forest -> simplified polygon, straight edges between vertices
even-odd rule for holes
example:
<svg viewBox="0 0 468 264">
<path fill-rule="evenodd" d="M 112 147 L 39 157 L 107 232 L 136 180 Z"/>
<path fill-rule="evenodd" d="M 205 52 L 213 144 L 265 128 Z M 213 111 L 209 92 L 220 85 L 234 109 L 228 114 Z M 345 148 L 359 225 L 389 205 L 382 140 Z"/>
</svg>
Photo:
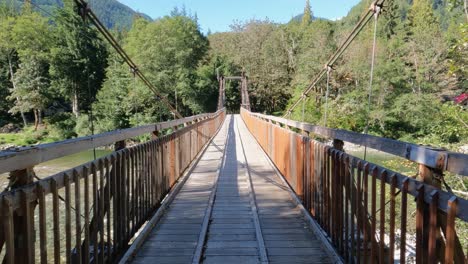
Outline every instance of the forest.
<svg viewBox="0 0 468 264">
<path fill-rule="evenodd" d="M 369 24 L 337 62 L 330 74 L 330 90 L 327 97 L 325 80 L 319 83 L 317 91 L 292 113 L 292 119 L 359 132 L 363 132 L 368 122 L 370 134 L 412 142 L 448 148 L 457 151 L 468 151 L 468 112 L 463 104 L 455 103 L 454 98 L 468 92 L 468 12 L 465 0 L 394 0 L 386 2 L 378 22 L 376 63 L 371 101 L 368 106 L 368 87 L 373 34 L 373 25 Z M 41 11 L 26 1 L 20 8 L 0 1 L 0 146 L 7 147 L 49 142 L 162 121 L 174 118 L 166 108 L 142 82 L 136 78 L 113 49 L 104 41 L 97 31 L 79 16 L 72 0 L 64 0 L 63 7 Z M 153 20 L 135 14 L 130 28 L 116 27 L 111 30 L 113 34 L 147 77 L 173 104 L 184 116 L 215 111 L 218 97 L 217 73 L 225 75 L 237 75 L 244 71 L 249 78 L 249 91 L 253 111 L 279 116 L 299 98 L 336 48 L 343 42 L 362 14 L 372 3 L 368 0 L 362 0 L 347 16 L 335 21 L 315 17 L 313 2 L 305 1 L 304 14 L 294 18 L 289 23 L 280 24 L 268 19 L 234 22 L 229 32 L 202 34 L 196 15 L 177 7 L 167 16 Z M 239 112 L 240 98 L 238 82 L 227 85 L 227 107 L 230 112 Z"/>
</svg>

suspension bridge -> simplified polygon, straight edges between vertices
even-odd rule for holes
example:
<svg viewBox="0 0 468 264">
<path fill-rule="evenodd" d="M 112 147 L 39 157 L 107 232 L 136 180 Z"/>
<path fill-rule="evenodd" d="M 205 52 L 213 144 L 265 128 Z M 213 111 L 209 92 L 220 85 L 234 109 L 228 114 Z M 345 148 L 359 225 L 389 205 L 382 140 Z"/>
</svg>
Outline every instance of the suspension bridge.
<svg viewBox="0 0 468 264">
<path fill-rule="evenodd" d="M 249 97 L 247 76 L 219 76 L 219 95 L 217 112 L 183 118 L 166 97 L 160 94 L 82 0 L 76 0 L 84 19 L 90 19 L 132 70 L 174 114 L 175 120 L 47 144 L 8 150 L 0 152 L 0 173 L 10 173 L 10 189 L 0 194 L 0 258 L 7 263 L 296 263 L 467 263 L 466 237 L 460 237 L 458 230 L 466 231 L 468 219 L 468 201 L 442 188 L 445 172 L 468 177 L 468 155 L 370 135 L 329 128 L 287 119 L 295 108 L 305 101 L 325 75 L 328 79 L 335 63 L 366 24 L 375 19 L 375 33 L 383 1 L 374 2 L 344 42 L 283 118 L 252 112 Z M 114 151 L 108 155 L 43 179 L 35 180 L 34 166 L 60 157 L 103 146 L 114 145 Z M 422 181 L 346 153 L 343 146 L 349 143 L 388 153 L 417 164 Z M 241 105 L 240 114 L 227 114 L 225 107 L 225 80 L 240 80 Z M 150 140 L 133 146 L 126 144 L 130 139 L 150 134 Z M 371 89 L 375 49 L 375 37 L 370 82 Z"/>
</svg>

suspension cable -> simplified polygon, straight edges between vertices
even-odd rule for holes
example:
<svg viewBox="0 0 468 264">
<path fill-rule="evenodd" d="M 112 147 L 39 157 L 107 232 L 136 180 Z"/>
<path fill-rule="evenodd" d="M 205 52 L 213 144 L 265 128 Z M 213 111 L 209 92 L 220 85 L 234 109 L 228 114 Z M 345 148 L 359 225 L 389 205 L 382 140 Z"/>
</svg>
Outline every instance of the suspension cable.
<svg viewBox="0 0 468 264">
<path fill-rule="evenodd" d="M 146 77 L 139 68 L 130 57 L 124 50 L 98 18 L 90 8 L 87 2 L 83 0 L 74 0 L 80 10 L 80 14 L 84 19 L 89 18 L 94 25 L 95 25 L 97 29 L 111 45 L 122 58 L 126 63 L 136 74 L 152 92 L 156 95 L 157 99 L 159 99 L 168 107 L 171 112 L 179 118 L 184 118 L 172 105 L 169 101 L 167 97 L 158 92 L 156 88 Z"/>
<path fill-rule="evenodd" d="M 93 107 L 94 98 L 93 97 L 91 94 L 90 75 L 88 69 L 88 78 L 87 82 L 88 88 L 88 99 L 90 103 L 89 113 L 88 118 L 88 122 L 90 125 L 91 135 L 94 136 L 95 132 L 94 122 Z M 93 147 L 93 160 L 96 160 L 96 147 Z"/>
<path fill-rule="evenodd" d="M 353 29 L 346 39 L 329 59 L 326 65 L 333 66 L 334 64 L 341 56 L 347 49 L 354 40 L 372 18 L 375 13 L 376 7 L 379 7 L 379 11 L 386 0 L 376 0 L 371 6 L 364 14 Z M 316 75 L 310 85 L 305 89 L 304 94 L 307 95 L 316 88 L 317 83 L 326 75 L 327 69 L 324 68 Z M 291 115 L 292 112 L 299 104 L 304 98 L 300 97 L 286 112 L 283 117 L 285 118 Z"/>
<path fill-rule="evenodd" d="M 330 82 L 330 77 L 332 69 L 332 67 L 328 65 L 326 66 L 327 70 L 327 81 L 326 86 L 327 86 L 326 90 L 325 105 L 324 123 L 324 126 L 327 127 L 328 109 L 328 100 L 329 96 Z"/>
<path fill-rule="evenodd" d="M 303 100 L 302 109 L 302 120 L 300 121 L 304 122 L 305 120 L 305 106 L 306 100 Z"/>
<path fill-rule="evenodd" d="M 381 7 L 379 6 L 375 6 L 374 15 L 374 22 L 373 43 L 372 49 L 371 60 L 370 77 L 368 91 L 368 103 L 367 108 L 366 125 L 364 133 L 368 135 L 369 126 L 369 122 L 371 109 L 372 89 L 375 63 L 376 47 L 377 33 L 378 19 L 379 13 L 380 15 Z M 366 161 L 367 155 L 367 145 L 365 145 L 364 154 L 364 158 L 363 156 L 364 161 Z"/>
</svg>

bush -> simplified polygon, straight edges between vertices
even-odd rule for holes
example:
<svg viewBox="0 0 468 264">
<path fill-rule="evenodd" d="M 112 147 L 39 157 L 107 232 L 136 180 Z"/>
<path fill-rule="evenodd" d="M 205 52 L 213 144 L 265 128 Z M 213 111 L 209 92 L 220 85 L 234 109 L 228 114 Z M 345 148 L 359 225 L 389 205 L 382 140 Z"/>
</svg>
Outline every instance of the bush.
<svg viewBox="0 0 468 264">
<path fill-rule="evenodd" d="M 61 112 L 49 117 L 48 121 L 51 127 L 50 136 L 52 138 L 55 140 L 60 140 L 69 139 L 77 136 L 77 133 L 75 132 L 76 120 L 75 116 L 71 113 Z"/>
</svg>

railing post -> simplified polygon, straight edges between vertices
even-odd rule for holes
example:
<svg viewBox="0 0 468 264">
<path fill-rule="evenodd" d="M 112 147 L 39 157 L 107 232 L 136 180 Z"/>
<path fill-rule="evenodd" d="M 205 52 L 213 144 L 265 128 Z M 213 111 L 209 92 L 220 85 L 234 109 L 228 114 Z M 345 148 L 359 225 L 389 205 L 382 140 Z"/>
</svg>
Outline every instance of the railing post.
<svg viewBox="0 0 468 264">
<path fill-rule="evenodd" d="M 115 142 L 114 149 L 114 151 L 118 151 L 123 149 L 126 148 L 126 143 L 123 139 L 122 141 Z"/>
<path fill-rule="evenodd" d="M 119 164 L 121 160 L 117 154 L 114 162 L 115 166 L 111 169 L 115 172 L 110 173 L 115 177 L 111 181 L 111 195 L 114 199 L 114 230 L 116 239 L 114 239 L 114 247 L 117 247 L 117 251 L 121 249 L 123 240 L 121 236 L 122 235 L 121 230 L 123 223 L 121 223 L 122 219 L 122 212 L 123 208 L 121 208 L 122 200 L 123 198 L 121 193 L 112 193 L 112 191 L 119 192 L 121 186 L 119 186 L 121 183 L 121 177 L 124 175 L 121 175 L 121 164 Z M 119 151 L 125 148 L 126 144 L 125 140 L 115 142 L 114 147 L 114 151 Z"/>
<path fill-rule="evenodd" d="M 344 151 L 344 142 L 341 140 L 337 139 L 333 139 L 333 148 L 334 148 L 340 151 Z"/>
<path fill-rule="evenodd" d="M 29 193 L 24 191 L 22 207 L 18 210 L 14 211 L 13 217 L 14 227 L 14 240 L 15 248 L 22 254 L 15 254 L 15 263 L 30 263 L 34 262 L 34 243 L 35 245 L 34 236 L 35 232 L 34 225 L 34 211 L 38 201 L 29 202 Z M 30 167 L 25 169 L 13 171 L 9 173 L 9 186 L 11 190 L 16 189 L 34 182 L 35 173 L 33 167 Z"/>
<path fill-rule="evenodd" d="M 423 164 L 419 164 L 419 175 L 422 181 L 426 184 L 441 190 L 443 178 L 443 170 L 445 163 L 446 156 L 441 153 L 435 168 L 429 167 Z M 447 226 L 447 216 L 439 211 L 437 214 L 437 228 L 436 255 L 436 260 L 444 261 L 444 250 L 446 245 L 442 238 L 441 229 L 445 234 L 443 235 L 447 236 L 446 232 Z M 429 205 L 425 203 L 424 206 L 423 238 L 422 243 L 423 247 L 422 250 L 422 263 L 426 263 L 430 260 L 427 259 L 429 246 L 429 226 L 430 212 Z M 455 233 L 454 256 L 455 263 L 463 263 L 464 259 L 463 249 L 459 239 Z"/>
<path fill-rule="evenodd" d="M 154 130 L 151 134 L 151 139 L 153 140 L 159 138 L 160 134 L 160 133 L 157 129 L 155 132 Z"/>
<path fill-rule="evenodd" d="M 423 164 L 419 164 L 419 175 L 421 179 L 424 183 L 434 187 L 437 189 L 441 189 L 442 185 L 443 170 L 441 165 L 439 168 L 432 168 L 427 166 Z M 422 259 L 423 263 L 428 263 L 429 259 L 428 258 L 429 244 L 432 242 L 429 242 L 430 237 L 429 236 L 430 224 L 429 220 L 430 216 L 429 205 L 424 202 L 423 215 L 424 213 L 423 222 L 423 234 L 422 247 L 423 245 L 422 254 Z M 436 258 L 442 260 L 444 256 L 444 251 L 442 250 L 442 246 L 444 243 L 441 239 L 440 232 L 437 232 L 437 253 Z M 441 222 L 437 221 L 437 226 L 439 226 Z"/>
<path fill-rule="evenodd" d="M 174 171 L 174 182 L 176 182 L 177 181 L 180 174 L 180 156 L 179 145 L 178 128 L 176 125 L 173 129 L 174 137 L 173 149 L 173 153 L 174 165 L 175 166 Z"/>
</svg>

